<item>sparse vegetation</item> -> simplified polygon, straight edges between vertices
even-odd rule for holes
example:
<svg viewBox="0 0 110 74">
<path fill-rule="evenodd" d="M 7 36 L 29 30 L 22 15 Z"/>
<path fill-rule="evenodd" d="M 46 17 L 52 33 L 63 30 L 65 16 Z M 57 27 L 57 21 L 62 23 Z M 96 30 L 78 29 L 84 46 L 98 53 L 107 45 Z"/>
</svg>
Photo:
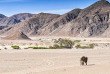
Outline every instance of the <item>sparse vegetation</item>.
<svg viewBox="0 0 110 74">
<path fill-rule="evenodd" d="M 43 40 L 41 38 L 38 40 Z"/>
<path fill-rule="evenodd" d="M 6 50 L 8 48 L 5 47 L 4 49 Z"/>
<path fill-rule="evenodd" d="M 31 49 L 29 48 L 34 49 L 49 49 L 51 48 L 43 47 L 28 47 L 23 49 Z"/>
<path fill-rule="evenodd" d="M 94 48 L 94 44 L 89 44 L 90 48 Z"/>
<path fill-rule="evenodd" d="M 68 48 L 72 48 L 74 44 L 74 42 L 68 39 L 64 39 L 60 38 L 54 42 L 57 43 L 52 46 L 50 46 L 50 48 L 57 49 Z"/>
<path fill-rule="evenodd" d="M 23 48 L 26 49 L 30 49 L 28 48 Z"/>
<path fill-rule="evenodd" d="M 56 42 L 58 40 L 56 39 L 52 39 L 52 41 Z"/>
<path fill-rule="evenodd" d="M 82 41 L 81 40 L 75 40 L 74 43 L 78 43 Z"/>
<path fill-rule="evenodd" d="M 33 49 L 48 49 L 50 48 L 44 47 L 33 47 Z"/>
<path fill-rule="evenodd" d="M 20 47 L 18 46 L 10 46 L 14 49 L 20 49 Z"/>
<path fill-rule="evenodd" d="M 94 44 L 89 44 L 89 46 L 83 46 L 79 45 L 75 46 L 78 50 L 78 48 L 85 49 L 90 49 L 94 48 Z"/>
<path fill-rule="evenodd" d="M 83 40 L 86 41 L 86 39 Z"/>
<path fill-rule="evenodd" d="M 51 49 L 61 49 L 63 47 L 59 46 L 61 45 L 55 44 L 54 45 L 49 47 Z"/>
</svg>

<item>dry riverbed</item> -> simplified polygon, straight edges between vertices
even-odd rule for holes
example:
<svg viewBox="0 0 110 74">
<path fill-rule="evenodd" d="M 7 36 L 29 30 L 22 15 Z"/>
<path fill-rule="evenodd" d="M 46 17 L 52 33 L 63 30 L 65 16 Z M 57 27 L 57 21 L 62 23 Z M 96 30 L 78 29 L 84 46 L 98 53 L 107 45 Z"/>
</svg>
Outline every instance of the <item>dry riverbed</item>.
<svg viewBox="0 0 110 74">
<path fill-rule="evenodd" d="M 73 74 L 71 73 L 80 74 L 110 74 L 110 50 L 108 49 L 94 49 L 76 50 L 71 50 L 65 49 L 63 50 L 1 50 L 0 53 L 0 74 Z M 80 66 L 79 60 L 82 55 L 89 57 L 88 66 Z"/>
</svg>

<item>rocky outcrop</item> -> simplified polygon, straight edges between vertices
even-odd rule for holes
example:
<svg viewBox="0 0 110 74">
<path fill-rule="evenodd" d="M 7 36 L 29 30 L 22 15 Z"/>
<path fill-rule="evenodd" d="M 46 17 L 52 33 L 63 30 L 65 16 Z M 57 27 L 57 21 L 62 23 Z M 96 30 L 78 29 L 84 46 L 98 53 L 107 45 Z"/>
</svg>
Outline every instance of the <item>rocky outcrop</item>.
<svg viewBox="0 0 110 74">
<path fill-rule="evenodd" d="M 2 39 L 9 40 L 30 40 L 32 39 L 28 38 L 29 37 L 22 32 L 18 32 L 20 31 L 16 32 L 5 37 Z"/>
</svg>

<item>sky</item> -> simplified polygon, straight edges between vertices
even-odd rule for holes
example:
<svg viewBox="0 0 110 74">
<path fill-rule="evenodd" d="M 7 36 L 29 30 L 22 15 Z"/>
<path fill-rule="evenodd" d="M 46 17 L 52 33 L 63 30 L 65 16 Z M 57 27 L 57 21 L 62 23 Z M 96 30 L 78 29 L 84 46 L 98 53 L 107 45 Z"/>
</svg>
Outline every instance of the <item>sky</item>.
<svg viewBox="0 0 110 74">
<path fill-rule="evenodd" d="M 63 14 L 68 12 L 76 8 L 81 8 L 81 9 L 85 8 L 89 6 L 97 1 L 100 1 L 98 0 L 0 0 L 0 14 L 3 14 L 7 16 L 11 16 L 15 14 L 22 13 L 30 13 L 37 14 L 41 12 L 48 13 L 59 14 Z M 110 3 L 110 0 L 108 0 L 109 1 Z"/>
</svg>

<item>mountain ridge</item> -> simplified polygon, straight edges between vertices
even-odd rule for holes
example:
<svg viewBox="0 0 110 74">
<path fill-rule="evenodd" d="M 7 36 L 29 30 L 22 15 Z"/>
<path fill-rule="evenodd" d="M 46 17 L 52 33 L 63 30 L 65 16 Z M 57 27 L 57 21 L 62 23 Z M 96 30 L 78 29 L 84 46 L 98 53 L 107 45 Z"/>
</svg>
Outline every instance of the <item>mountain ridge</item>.
<svg viewBox="0 0 110 74">
<path fill-rule="evenodd" d="M 12 33 L 16 31 L 21 31 L 27 35 L 30 36 L 35 36 L 39 35 L 44 36 L 65 36 L 82 37 L 110 37 L 110 31 L 109 33 L 110 29 L 110 3 L 108 1 L 104 0 L 99 0 L 101 1 L 96 2 L 88 7 L 84 9 L 75 9 L 65 14 L 61 15 L 47 13 L 43 13 L 37 14 L 33 16 L 32 17 L 20 22 L 21 23 L 18 23 L 14 25 L 12 25 L 1 30 L 0 33 L 2 35 L 7 35 Z"/>
<path fill-rule="evenodd" d="M 34 16 L 34 14 L 26 13 L 18 13 L 20 14 L 16 14 L 12 16 L 8 17 L 6 17 L 6 16 L 1 14 L 0 16 L 2 17 L 0 20 L 0 26 L 5 26 L 14 25 L 23 21 L 30 18 L 30 17 Z"/>
</svg>

